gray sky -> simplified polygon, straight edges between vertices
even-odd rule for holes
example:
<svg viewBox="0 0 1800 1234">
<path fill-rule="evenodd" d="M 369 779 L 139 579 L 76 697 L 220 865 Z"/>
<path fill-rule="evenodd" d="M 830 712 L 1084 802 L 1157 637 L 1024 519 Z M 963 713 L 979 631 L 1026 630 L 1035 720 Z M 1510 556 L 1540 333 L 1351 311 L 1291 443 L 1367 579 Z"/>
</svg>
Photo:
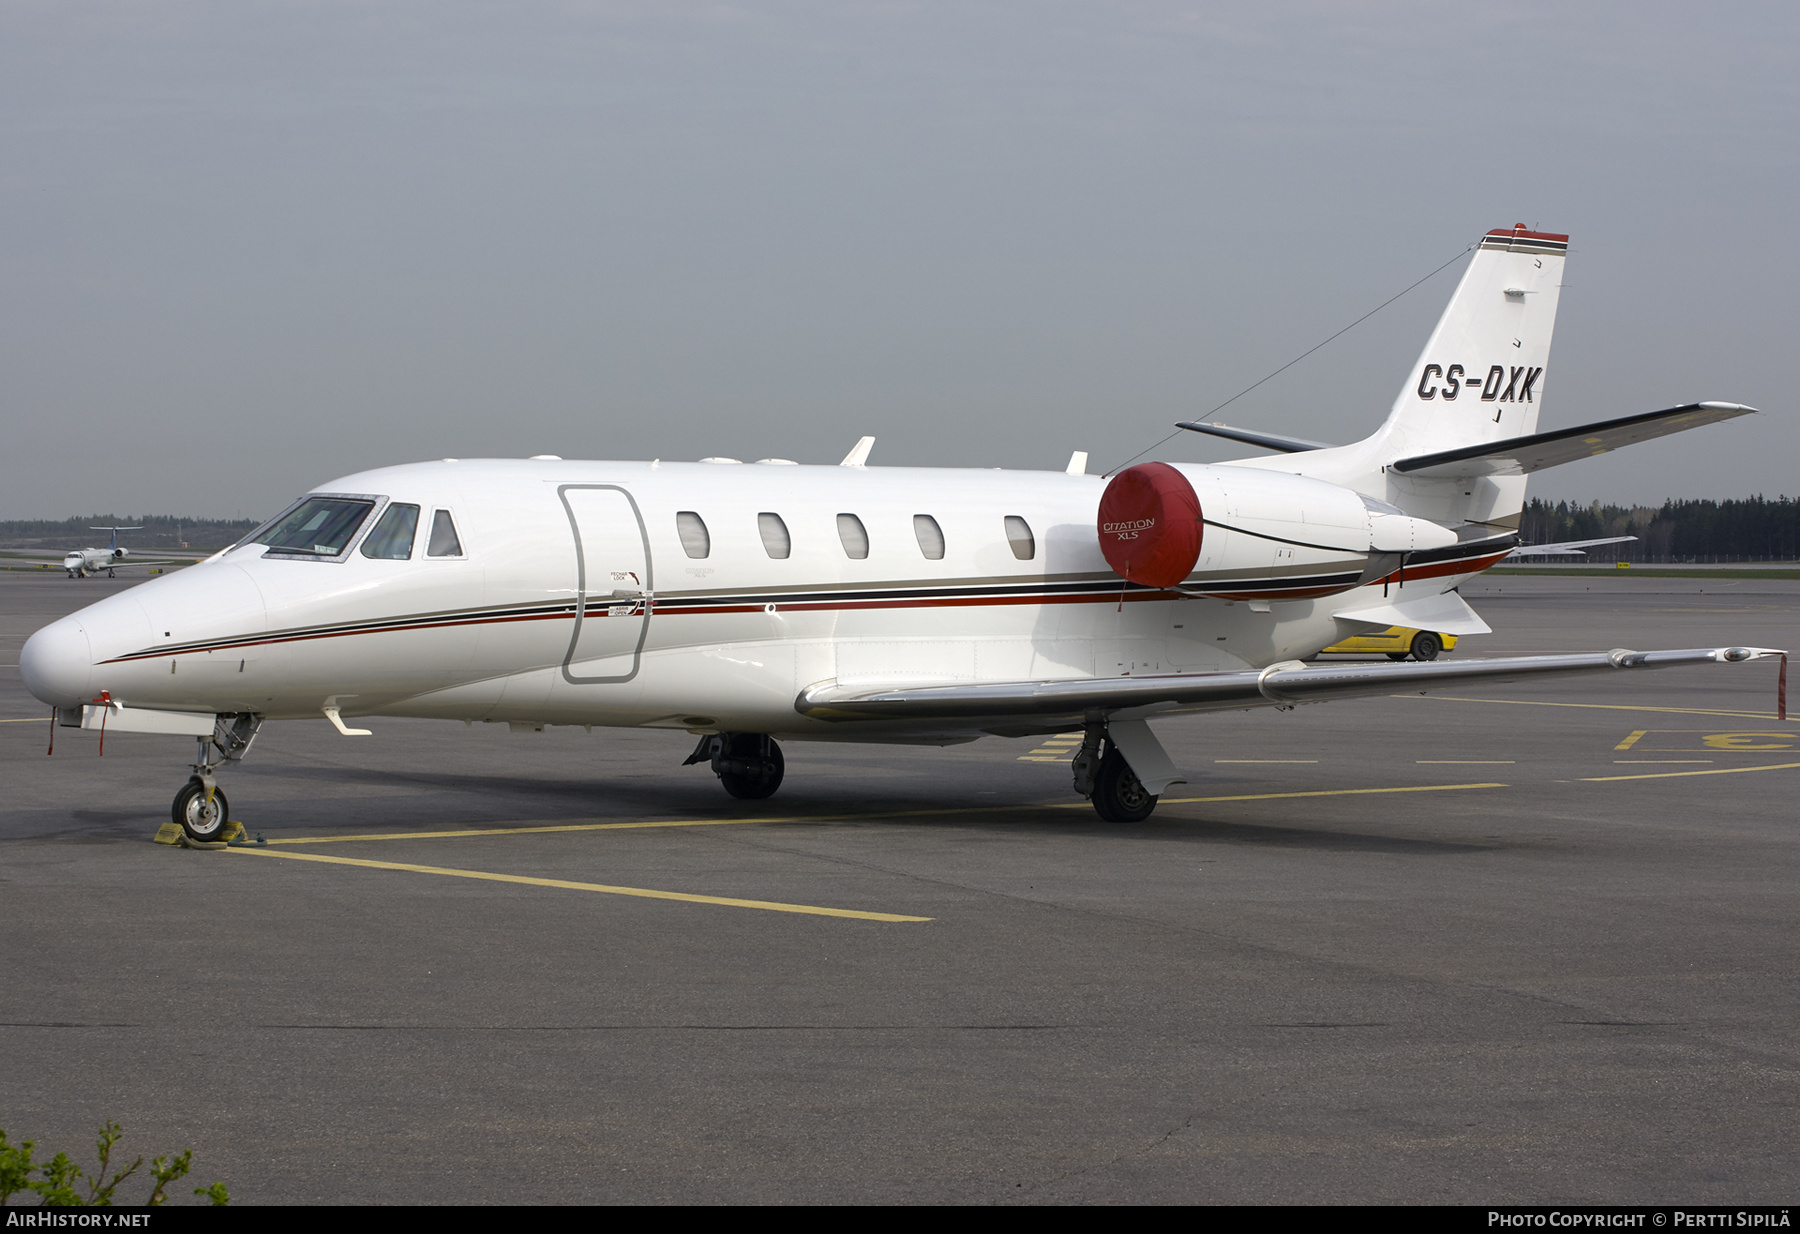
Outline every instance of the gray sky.
<svg viewBox="0 0 1800 1234">
<path fill-rule="evenodd" d="M 340 473 L 439 456 L 766 457 L 834 463 L 862 433 L 877 435 L 874 463 L 1060 467 L 1077 447 L 1111 466 L 1216 405 L 1455 254 L 1484 229 L 1521 222 L 1573 235 L 1541 427 L 1553 428 L 1711 397 L 1753 403 L 1769 413 L 1539 475 L 1532 495 L 1622 500 L 1800 493 L 1800 428 L 1785 396 L 1800 272 L 1792 231 L 1800 166 L 1800 12 L 1793 4 L 903 3 L 83 3 L 13 0 L 0 7 L 0 402 L 0 517 L 61 516 L 101 509 L 253 517 Z M 1453 286 L 1460 264 L 1216 418 L 1335 442 L 1362 437 L 1379 422 Z M 1232 450 L 1185 435 L 1158 456 L 1207 461 Z"/>
</svg>

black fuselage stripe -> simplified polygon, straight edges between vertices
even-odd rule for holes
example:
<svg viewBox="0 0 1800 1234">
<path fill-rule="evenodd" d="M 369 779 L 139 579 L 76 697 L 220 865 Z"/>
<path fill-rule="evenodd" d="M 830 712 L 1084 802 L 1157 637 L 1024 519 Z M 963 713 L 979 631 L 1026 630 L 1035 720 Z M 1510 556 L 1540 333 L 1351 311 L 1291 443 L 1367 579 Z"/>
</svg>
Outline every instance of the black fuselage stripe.
<svg viewBox="0 0 1800 1234">
<path fill-rule="evenodd" d="M 1089 583 L 968 588 L 924 588 L 722 594 L 652 598 L 651 613 L 701 615 L 707 610 L 730 610 L 756 607 L 859 608 L 916 602 L 921 608 L 960 600 L 967 602 L 1068 598 L 1101 600 L 1124 593 L 1176 592 L 1122 580 Z M 140 649 L 105 662 L 112 663 L 372 633 L 573 617 L 578 606 L 571 600 L 537 604 L 402 616 L 357 622 L 344 622 Z M 1359 572 L 1322 575 L 1292 575 L 1188 580 L 1179 585 L 1188 593 L 1276 592 L 1353 586 L 1361 579 Z M 1409 566 L 1487 557 L 1516 542 L 1517 536 L 1407 555 Z M 598 614 L 624 602 L 610 597 L 586 601 L 585 612 Z"/>
</svg>

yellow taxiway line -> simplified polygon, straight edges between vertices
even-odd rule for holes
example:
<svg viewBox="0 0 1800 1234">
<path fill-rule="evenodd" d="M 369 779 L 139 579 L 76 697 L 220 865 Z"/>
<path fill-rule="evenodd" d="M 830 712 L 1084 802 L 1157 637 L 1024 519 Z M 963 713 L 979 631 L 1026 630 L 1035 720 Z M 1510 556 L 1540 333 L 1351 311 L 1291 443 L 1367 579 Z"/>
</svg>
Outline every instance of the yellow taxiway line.
<svg viewBox="0 0 1800 1234">
<path fill-rule="evenodd" d="M 544 824 L 431 831 L 278 838 L 265 841 L 259 848 L 338 843 L 584 832 L 611 830 L 673 828 L 875 820 L 1019 812 L 1038 810 L 1079 810 L 1091 808 L 1086 801 L 957 808 L 936 808 L 906 811 L 692 820 L 660 820 L 600 823 Z M 1509 787 L 1501 783 L 1470 783 L 1460 784 L 1298 791 L 1180 798 L 1164 796 L 1159 801 L 1164 805 L 1499 788 Z"/>
<path fill-rule="evenodd" d="M 1505 788 L 1510 785 L 1496 782 L 1458 784 L 1282 792 L 1276 793 L 1180 798 L 1162 797 L 1158 802 L 1165 805 L 1341 796 Z M 1081 802 L 1084 807 L 1089 803 Z"/>
<path fill-rule="evenodd" d="M 665 891 L 422 865 L 303 853 L 272 852 L 263 847 L 231 847 L 225 851 L 286 859 L 435 875 L 644 898 L 891 923 L 931 921 L 924 917 Z"/>
<path fill-rule="evenodd" d="M 1708 709 L 1630 705 L 1577 703 L 1466 697 L 1416 693 L 1412 694 L 1396 694 L 1389 696 L 1393 698 L 1416 699 L 1420 698 L 1471 703 L 1557 707 L 1722 716 L 1736 718 L 1745 718 L 1778 722 L 1775 716 L 1769 713 Z M 1788 723 L 1800 723 L 1798 717 Z"/>
<path fill-rule="evenodd" d="M 1663 773 L 1646 773 L 1584 778 L 1584 782 L 1600 782 L 1693 776 L 1746 773 L 1751 772 L 1800 768 L 1800 762 L 1739 768 L 1718 768 L 1706 770 Z"/>
</svg>

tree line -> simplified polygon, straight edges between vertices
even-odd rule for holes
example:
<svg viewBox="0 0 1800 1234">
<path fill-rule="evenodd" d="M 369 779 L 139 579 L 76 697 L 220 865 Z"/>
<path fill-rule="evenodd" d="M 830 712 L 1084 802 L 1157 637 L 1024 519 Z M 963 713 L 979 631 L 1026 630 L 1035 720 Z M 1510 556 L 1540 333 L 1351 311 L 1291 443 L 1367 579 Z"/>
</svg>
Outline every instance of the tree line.
<svg viewBox="0 0 1800 1234">
<path fill-rule="evenodd" d="M 1521 515 L 1521 542 L 1538 544 L 1626 535 L 1638 536 L 1638 541 L 1586 550 L 1588 557 L 1601 561 L 1664 562 L 1723 560 L 1800 560 L 1800 501 L 1783 496 L 1771 500 L 1760 495 L 1748 498 L 1722 500 L 1667 500 L 1660 506 L 1621 506 L 1595 501 L 1585 506 L 1565 501 L 1552 504 L 1539 499 L 1530 500 Z"/>
<path fill-rule="evenodd" d="M 248 519 L 226 520 L 157 515 L 126 516 L 108 513 L 58 520 L 0 520 L 0 547 L 61 552 L 80 547 L 103 547 L 108 541 L 109 532 L 91 530 L 96 526 L 122 526 L 143 528 L 121 534 L 120 544 L 132 549 L 212 551 L 231 545 L 257 526 L 258 520 Z"/>
</svg>

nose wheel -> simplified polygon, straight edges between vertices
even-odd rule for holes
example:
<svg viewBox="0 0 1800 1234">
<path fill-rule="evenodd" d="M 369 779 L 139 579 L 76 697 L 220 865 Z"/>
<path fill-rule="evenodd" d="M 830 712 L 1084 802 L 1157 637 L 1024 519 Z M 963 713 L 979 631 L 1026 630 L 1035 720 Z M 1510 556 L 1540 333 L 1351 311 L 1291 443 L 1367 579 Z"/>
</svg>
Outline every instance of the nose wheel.
<svg viewBox="0 0 1800 1234">
<path fill-rule="evenodd" d="M 215 786 L 210 789 L 200 778 L 194 777 L 175 796 L 172 808 L 172 821 L 181 827 L 189 839 L 199 842 L 219 842 L 223 840 L 228 827 L 229 809 L 225 794 Z"/>
</svg>

